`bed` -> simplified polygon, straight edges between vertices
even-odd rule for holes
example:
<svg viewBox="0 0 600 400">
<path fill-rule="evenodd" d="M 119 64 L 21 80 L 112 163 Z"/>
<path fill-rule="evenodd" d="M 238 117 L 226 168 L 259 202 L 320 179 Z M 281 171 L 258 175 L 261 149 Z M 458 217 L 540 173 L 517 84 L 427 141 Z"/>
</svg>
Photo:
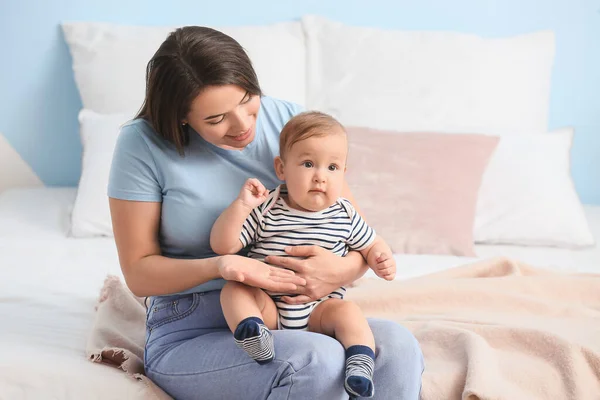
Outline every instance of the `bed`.
<svg viewBox="0 0 600 400">
<path fill-rule="evenodd" d="M 67 237 L 68 223 L 76 192 L 75 188 L 25 188 L 8 190 L 0 195 L 0 264 L 3 276 L 0 285 L 0 399 L 36 399 L 45 398 L 68 399 L 128 399 L 143 398 L 146 387 L 117 369 L 87 361 L 85 353 L 86 341 L 95 313 L 94 308 L 105 277 L 109 274 L 121 276 L 113 238 L 92 238 L 86 239 Z M 600 248 L 573 250 L 533 247 L 496 246 L 475 246 L 479 257 L 487 258 L 499 255 L 512 257 L 536 265 L 571 271 L 600 273 Z M 464 257 L 415 255 L 397 255 L 398 279 L 405 279 L 447 269 L 474 260 Z M 600 206 L 585 206 L 585 212 L 595 236 L 600 238 Z"/>
<path fill-rule="evenodd" d="M 600 206 L 582 206 L 571 179 L 571 147 L 575 128 L 566 126 L 551 132 L 548 121 L 555 43 L 552 31 L 536 32 L 504 38 L 487 38 L 454 32 L 415 32 L 351 26 L 317 16 L 304 16 L 299 20 L 263 26 L 217 27 L 240 42 L 250 55 L 265 93 L 332 114 L 345 125 L 397 133 L 395 148 L 379 140 L 380 150 L 366 168 L 353 168 L 370 174 L 369 178 L 354 175 L 353 193 L 370 220 L 376 220 L 377 209 L 394 210 L 393 218 L 385 213 L 379 223 L 422 218 L 432 231 L 424 235 L 404 225 L 404 234 L 415 235 L 417 247 L 396 255 L 398 270 L 396 285 L 418 281 L 418 277 L 457 271 L 455 267 L 498 257 L 556 271 L 600 274 Z M 86 352 L 87 339 L 95 321 L 99 295 L 108 274 L 122 279 L 112 233 L 106 193 L 112 151 L 122 123 L 130 119 L 143 101 L 145 64 L 173 27 L 116 25 L 107 23 L 72 22 L 61 25 L 71 55 L 74 77 L 83 106 L 78 115 L 82 148 L 82 174 L 77 188 L 24 187 L 0 192 L 0 367 L 0 399 L 148 399 L 146 385 L 114 367 L 90 362 Z M 573 366 L 559 362 L 550 369 L 530 368 L 540 382 L 567 383 L 557 392 L 567 396 L 513 396 L 492 391 L 490 398 L 566 398 L 597 399 L 600 392 L 600 329 L 600 298 L 594 296 L 583 311 L 592 330 L 585 330 L 587 347 L 574 340 L 565 343 L 587 370 L 586 385 L 575 379 Z M 458 375 L 452 385 L 455 395 L 426 375 L 425 398 L 436 400 L 465 396 L 469 376 Z M 551 316 L 585 303 L 572 291 L 567 297 L 550 293 L 545 322 L 570 323 Z M 374 132 L 361 130 L 365 142 L 361 146 L 358 132 L 350 139 L 351 155 L 375 145 Z M 380 176 L 390 180 L 385 185 L 405 190 L 384 199 L 370 196 Z M 351 291 L 369 308 L 380 287 L 360 284 Z M 445 297 L 438 293 L 439 301 L 421 321 L 408 319 L 409 324 L 439 325 L 437 310 L 444 308 Z M 426 373 L 443 373 L 445 368 L 430 361 L 446 349 L 428 347 Z M 498 375 L 487 364 L 460 371 L 477 374 L 491 371 L 494 382 Z M 528 371 L 520 376 L 504 375 L 506 387 L 530 377 Z M 413 303 L 417 308 L 431 300 L 431 290 L 422 285 L 425 294 Z M 530 298 L 531 314 L 520 322 L 536 322 L 536 297 Z M 442 232 L 443 246 L 428 247 L 434 234 Z M 467 299 L 455 315 L 464 319 L 471 305 Z M 399 232 L 376 229 L 388 240 Z M 441 343 L 452 338 L 449 347 L 456 342 L 453 335 L 434 338 Z M 502 372 L 522 366 L 512 359 Z M 454 320 L 468 337 L 478 339 Z M 536 273 L 524 266 L 520 274 Z M 484 321 L 488 310 L 478 309 Z M 505 314 L 518 314 L 516 306 Z M 388 173 L 391 159 L 395 174 Z M 385 174 L 375 171 L 388 166 Z M 529 345 L 526 338 L 515 342 Z"/>
<path fill-rule="evenodd" d="M 108 238 L 82 240 L 65 237 L 70 209 L 74 201 L 75 189 L 37 189 L 10 190 L 0 195 L 0 246 L 3 277 L 0 283 L 0 314 L 3 321 L 0 325 L 0 377 L 0 399 L 77 399 L 140 398 L 143 388 L 135 381 L 116 369 L 91 363 L 86 358 L 84 350 L 88 331 L 94 316 L 94 309 L 103 281 L 107 274 L 120 274 L 113 241 Z"/>
</svg>

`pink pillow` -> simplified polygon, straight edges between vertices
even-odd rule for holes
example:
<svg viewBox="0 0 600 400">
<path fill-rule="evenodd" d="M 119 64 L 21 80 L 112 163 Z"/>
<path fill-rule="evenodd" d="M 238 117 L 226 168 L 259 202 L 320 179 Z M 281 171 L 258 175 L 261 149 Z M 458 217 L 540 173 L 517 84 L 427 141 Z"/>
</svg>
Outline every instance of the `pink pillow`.
<svg viewBox="0 0 600 400">
<path fill-rule="evenodd" d="M 475 256 L 473 244 L 473 227 L 479 187 L 487 164 L 498 142 L 498 137 L 472 134 L 406 133 L 384 131 L 362 128 L 348 127 L 347 131 L 350 145 L 346 178 L 359 208 L 369 224 L 385 239 L 395 253 L 428 254 L 450 254 L 460 256 Z"/>
</svg>

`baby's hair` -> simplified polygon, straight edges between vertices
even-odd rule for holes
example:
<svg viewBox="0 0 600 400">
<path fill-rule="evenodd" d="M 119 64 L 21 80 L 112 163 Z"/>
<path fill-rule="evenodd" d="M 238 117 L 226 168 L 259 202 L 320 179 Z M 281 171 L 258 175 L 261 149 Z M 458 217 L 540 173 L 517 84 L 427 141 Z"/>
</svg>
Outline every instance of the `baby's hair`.
<svg viewBox="0 0 600 400">
<path fill-rule="evenodd" d="M 328 135 L 334 133 L 341 133 L 346 134 L 344 127 L 334 118 L 328 114 L 316 111 L 306 111 L 295 116 L 288 121 L 281 131 L 279 144 L 280 146 L 280 156 L 283 160 L 286 154 L 292 147 L 297 142 L 313 137 L 319 137 Z"/>
</svg>

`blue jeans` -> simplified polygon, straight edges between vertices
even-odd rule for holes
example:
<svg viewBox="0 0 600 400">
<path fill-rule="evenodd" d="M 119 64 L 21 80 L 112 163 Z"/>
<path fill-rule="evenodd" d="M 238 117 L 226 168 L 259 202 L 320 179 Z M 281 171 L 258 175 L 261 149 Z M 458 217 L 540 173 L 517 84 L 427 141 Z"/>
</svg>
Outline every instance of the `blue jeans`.
<svg viewBox="0 0 600 400">
<path fill-rule="evenodd" d="M 299 400 L 314 399 L 335 400 L 348 399 L 343 383 L 345 355 L 343 347 L 337 340 L 321 334 L 297 331 L 273 331 L 276 355 L 274 361 L 265 365 L 259 365 L 235 345 L 233 338 L 224 318 L 220 304 L 220 291 L 150 298 L 147 314 L 147 324 L 144 363 L 147 376 L 177 400 L 196 399 Z M 374 375 L 375 399 L 400 399 L 415 400 L 419 398 L 422 371 L 424 367 L 422 354 L 416 340 L 408 330 L 390 321 L 370 319 L 369 322 L 375 337 L 377 355 Z"/>
</svg>

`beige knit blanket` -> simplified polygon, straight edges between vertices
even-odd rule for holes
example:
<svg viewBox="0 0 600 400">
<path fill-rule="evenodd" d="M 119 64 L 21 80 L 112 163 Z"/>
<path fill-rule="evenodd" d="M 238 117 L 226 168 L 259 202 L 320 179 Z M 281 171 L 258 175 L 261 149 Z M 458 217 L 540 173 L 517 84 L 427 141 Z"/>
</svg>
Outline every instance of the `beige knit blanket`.
<svg viewBox="0 0 600 400">
<path fill-rule="evenodd" d="M 389 318 L 408 328 L 420 343 L 426 362 L 421 397 L 425 400 L 467 399 L 503 399 L 600 400 L 600 274 L 564 274 L 532 267 L 503 258 L 483 261 L 410 280 L 389 282 L 377 279 L 363 279 L 350 289 L 347 298 L 357 302 L 367 316 Z M 116 365 L 148 386 L 148 398 L 169 399 L 166 395 L 143 375 L 143 356 L 145 310 L 140 299 L 135 298 L 116 277 L 108 277 L 98 305 L 96 319 L 88 343 L 87 352 L 91 360 Z"/>
</svg>

